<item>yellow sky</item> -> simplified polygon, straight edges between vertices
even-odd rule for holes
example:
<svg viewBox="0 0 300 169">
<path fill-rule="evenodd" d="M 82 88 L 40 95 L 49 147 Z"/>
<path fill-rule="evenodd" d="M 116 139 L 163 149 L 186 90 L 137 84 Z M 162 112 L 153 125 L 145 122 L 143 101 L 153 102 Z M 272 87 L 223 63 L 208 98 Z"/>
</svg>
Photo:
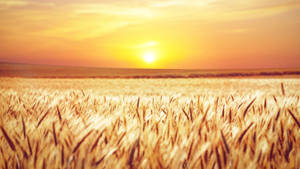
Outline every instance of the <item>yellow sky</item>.
<svg viewBox="0 0 300 169">
<path fill-rule="evenodd" d="M 177 0 L 131 0 L 127 1 L 115 0 L 0 0 L 0 61 L 66 65 L 75 65 L 105 67 L 169 68 L 229 69 L 242 68 L 259 68 L 300 67 L 300 0 L 204 0 L 199 1 Z M 150 53 L 155 59 L 148 63 L 145 58 Z"/>
</svg>

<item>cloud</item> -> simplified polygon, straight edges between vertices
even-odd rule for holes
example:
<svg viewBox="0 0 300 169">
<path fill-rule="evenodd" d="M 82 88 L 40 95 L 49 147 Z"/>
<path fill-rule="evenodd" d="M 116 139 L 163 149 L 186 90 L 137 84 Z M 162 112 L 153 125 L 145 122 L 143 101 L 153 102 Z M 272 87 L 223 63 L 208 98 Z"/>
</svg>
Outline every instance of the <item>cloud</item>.
<svg viewBox="0 0 300 169">
<path fill-rule="evenodd" d="M 190 24 L 194 22 L 205 22 L 214 23 L 241 20 L 253 19 L 276 15 L 300 8 L 300 1 L 284 0 L 247 0 L 243 1 L 237 0 L 204 0 L 200 1 L 184 0 L 130 0 L 126 1 L 120 0 L 30 0 L 0 0 L 0 23 L 2 26 L 0 33 L 8 35 L 27 34 L 41 37 L 46 36 L 79 40 L 87 38 L 98 37 L 118 30 L 127 26 L 143 24 L 148 22 L 155 23 L 163 22 L 167 24 L 167 22 L 173 22 Z"/>
<path fill-rule="evenodd" d="M 21 0 L 0 0 L 0 11 L 11 11 L 16 9 L 20 9 L 27 10 L 36 9 L 46 7 L 54 7 L 55 5 L 56 4 L 50 1 L 49 2 L 45 1 L 39 1 Z"/>
<path fill-rule="evenodd" d="M 23 0 L 3 0 L 1 1 L 0 2 L 0 6 L 23 6 L 28 4 L 28 2 Z"/>
<path fill-rule="evenodd" d="M 88 4 L 80 5 L 76 4 L 71 6 L 73 8 L 75 13 L 78 14 L 97 14 L 112 15 L 124 17 L 125 16 L 133 16 L 137 18 L 143 17 L 146 18 L 153 17 L 154 13 L 149 9 L 144 7 L 126 7 L 118 6 L 107 4 Z"/>
<path fill-rule="evenodd" d="M 184 1 L 182 0 L 170 0 L 166 1 L 161 1 L 155 2 L 150 6 L 155 7 L 167 7 L 171 6 L 184 5 Z"/>
<path fill-rule="evenodd" d="M 247 8 L 240 8 L 226 12 L 225 12 L 221 15 L 220 19 L 229 20 L 245 20 L 250 19 L 259 18 L 277 15 L 283 13 L 293 10 L 299 9 L 300 5 L 300 2 L 292 1 L 294 2 L 280 3 L 279 3 L 271 5 L 263 4 L 263 3 L 257 6 L 251 6 Z"/>
<path fill-rule="evenodd" d="M 28 3 L 28 2 L 21 0 L 1 0 L 0 3 L 0 11 L 3 10 L 4 10 L 16 7 L 22 7 L 27 5 Z"/>
<path fill-rule="evenodd" d="M 134 46 L 133 48 L 148 48 L 153 47 L 158 45 L 158 42 L 154 41 L 150 41 L 140 44 Z"/>
</svg>

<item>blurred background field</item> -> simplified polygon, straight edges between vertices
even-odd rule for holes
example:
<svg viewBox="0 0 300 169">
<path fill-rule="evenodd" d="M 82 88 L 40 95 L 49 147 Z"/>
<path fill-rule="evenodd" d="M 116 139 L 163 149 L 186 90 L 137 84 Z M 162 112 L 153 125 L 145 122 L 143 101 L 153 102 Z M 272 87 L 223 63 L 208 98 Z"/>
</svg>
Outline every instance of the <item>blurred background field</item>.
<svg viewBox="0 0 300 169">
<path fill-rule="evenodd" d="M 216 70 L 186 69 L 153 69 L 121 68 L 102 68 L 61 66 L 42 65 L 22 64 L 4 63 L 0 63 L 0 77 L 14 77 L 37 78 L 205 78 L 236 77 L 234 78 L 245 77 L 256 77 L 265 78 L 263 77 L 280 78 L 284 77 L 287 78 L 300 78 L 300 68 L 274 69 L 248 69 L 238 70 L 232 69 Z"/>
</svg>

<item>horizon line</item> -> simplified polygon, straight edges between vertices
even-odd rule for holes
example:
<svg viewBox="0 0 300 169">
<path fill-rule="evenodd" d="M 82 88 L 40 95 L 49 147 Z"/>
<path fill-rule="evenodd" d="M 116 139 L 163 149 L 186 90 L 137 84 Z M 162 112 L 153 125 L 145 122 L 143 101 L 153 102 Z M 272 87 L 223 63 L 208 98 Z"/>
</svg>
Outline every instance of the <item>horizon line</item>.
<svg viewBox="0 0 300 169">
<path fill-rule="evenodd" d="M 41 66 L 47 66 L 60 67 L 79 68 L 101 69 L 127 69 L 146 70 L 177 70 L 202 71 L 233 71 L 237 70 L 246 71 L 265 70 L 272 70 L 277 69 L 281 70 L 296 69 L 300 69 L 300 65 L 299 67 L 284 67 L 278 68 L 274 67 L 270 68 L 220 68 L 222 69 L 214 68 L 205 68 L 207 69 L 195 68 L 190 69 L 188 68 L 146 68 L 128 67 L 103 67 L 80 65 L 73 65 L 61 64 L 63 65 L 57 64 L 53 64 L 37 63 L 19 62 L 0 61 L 0 64 L 9 64 L 22 65 Z"/>
</svg>

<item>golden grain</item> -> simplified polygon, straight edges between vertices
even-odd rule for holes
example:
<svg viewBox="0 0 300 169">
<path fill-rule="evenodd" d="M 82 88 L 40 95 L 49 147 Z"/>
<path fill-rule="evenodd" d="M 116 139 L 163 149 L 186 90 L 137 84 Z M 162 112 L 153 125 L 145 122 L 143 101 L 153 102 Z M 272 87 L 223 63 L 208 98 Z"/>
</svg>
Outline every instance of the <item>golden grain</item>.
<svg viewBox="0 0 300 169">
<path fill-rule="evenodd" d="M 300 79 L 130 79 L 40 79 L 0 78 L 0 148 L 1 152 L 0 161 L 0 168 L 53 168 L 57 169 L 94 168 L 139 168 L 143 169 L 158 168 L 220 168 L 224 169 L 239 168 L 275 168 L 279 169 L 292 168 L 300 168 L 300 136 L 299 131 Z"/>
</svg>

